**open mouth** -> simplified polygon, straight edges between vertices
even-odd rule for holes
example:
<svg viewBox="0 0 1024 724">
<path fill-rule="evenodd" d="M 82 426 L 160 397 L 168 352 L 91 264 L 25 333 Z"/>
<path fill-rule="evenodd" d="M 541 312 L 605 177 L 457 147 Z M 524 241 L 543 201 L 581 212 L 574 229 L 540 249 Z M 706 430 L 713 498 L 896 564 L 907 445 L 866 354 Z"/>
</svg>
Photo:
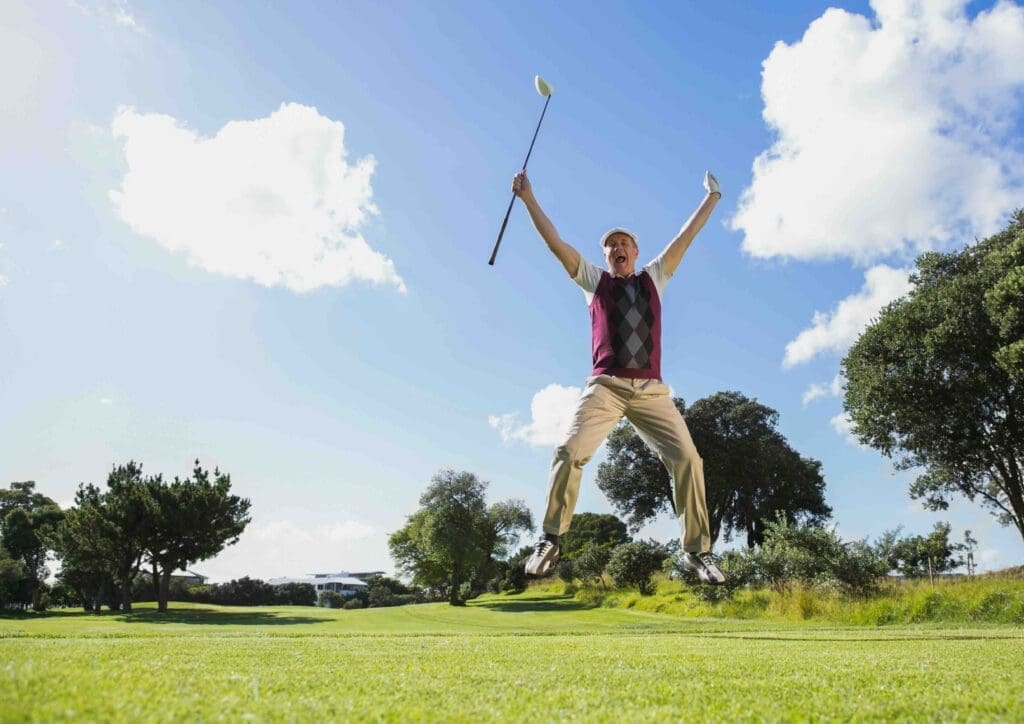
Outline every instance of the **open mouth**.
<svg viewBox="0 0 1024 724">
<path fill-rule="evenodd" d="M 626 259 L 626 256 L 622 254 L 614 256 L 614 259 L 616 263 L 625 263 Z"/>
</svg>

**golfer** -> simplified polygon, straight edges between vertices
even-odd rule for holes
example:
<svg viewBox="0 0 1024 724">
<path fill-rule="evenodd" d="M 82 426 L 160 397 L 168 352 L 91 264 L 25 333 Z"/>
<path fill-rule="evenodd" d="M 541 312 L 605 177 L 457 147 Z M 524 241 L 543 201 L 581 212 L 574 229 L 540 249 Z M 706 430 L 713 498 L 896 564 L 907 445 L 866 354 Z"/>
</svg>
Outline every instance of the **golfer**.
<svg viewBox="0 0 1024 724">
<path fill-rule="evenodd" d="M 673 503 L 680 520 L 683 566 L 696 572 L 702 582 L 718 584 L 726 580 L 710 554 L 711 543 L 702 462 L 685 424 L 661 378 L 661 324 L 663 291 L 691 242 L 704 225 L 721 196 L 718 181 L 708 171 L 704 177 L 705 199 L 659 256 L 637 272 L 638 247 L 636 234 L 624 228 L 612 228 L 600 238 L 607 271 L 595 267 L 563 240 L 538 203 L 525 170 L 514 176 L 512 190 L 527 207 L 534 227 L 571 278 L 582 288 L 591 313 L 593 370 L 580 397 L 566 438 L 555 450 L 551 466 L 543 534 L 525 565 L 527 574 L 539 576 L 550 572 L 561 557 L 561 537 L 569 528 L 579 492 L 583 467 L 624 415 L 665 466 L 673 479 Z"/>
</svg>

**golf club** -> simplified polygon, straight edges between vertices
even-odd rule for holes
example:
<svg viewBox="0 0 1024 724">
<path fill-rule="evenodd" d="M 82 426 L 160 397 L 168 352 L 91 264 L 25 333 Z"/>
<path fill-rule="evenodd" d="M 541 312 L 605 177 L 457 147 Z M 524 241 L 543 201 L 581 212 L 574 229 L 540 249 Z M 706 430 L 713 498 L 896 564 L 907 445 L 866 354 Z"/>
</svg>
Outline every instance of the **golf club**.
<svg viewBox="0 0 1024 724">
<path fill-rule="evenodd" d="M 551 86 L 538 74 L 535 78 L 535 86 L 538 93 L 546 98 L 543 109 L 521 170 L 525 171 L 535 141 L 553 90 Z M 488 262 L 489 265 L 494 265 L 496 256 L 516 197 L 514 191 L 505 215 L 495 244 L 490 258 Z"/>
</svg>

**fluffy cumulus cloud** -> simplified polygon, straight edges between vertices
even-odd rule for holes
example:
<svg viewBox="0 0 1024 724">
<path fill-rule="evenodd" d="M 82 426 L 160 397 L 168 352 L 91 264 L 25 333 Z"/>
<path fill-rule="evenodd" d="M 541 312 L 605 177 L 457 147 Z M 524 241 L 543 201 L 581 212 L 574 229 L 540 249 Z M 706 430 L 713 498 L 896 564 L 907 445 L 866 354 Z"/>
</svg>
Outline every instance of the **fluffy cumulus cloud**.
<svg viewBox="0 0 1024 724">
<path fill-rule="evenodd" d="M 810 25 L 798 43 L 778 42 L 763 64 L 763 116 L 775 140 L 754 162 L 752 184 L 744 191 L 731 225 L 744 233 L 743 249 L 753 256 L 810 259 L 848 258 L 864 265 L 888 256 L 939 247 L 996 231 L 1024 195 L 1024 152 L 1016 131 L 1024 103 L 1024 7 L 1002 0 L 970 20 L 965 12 L 966 0 L 873 0 L 874 19 L 832 7 Z"/>
<path fill-rule="evenodd" d="M 844 376 L 840 373 L 835 375 L 832 381 L 826 384 L 820 383 L 814 383 L 810 385 L 803 395 L 802 403 L 805 406 L 817 399 L 824 397 L 839 397 L 843 392 L 845 381 Z"/>
<path fill-rule="evenodd" d="M 836 433 L 845 439 L 849 444 L 856 445 L 860 444 L 852 432 L 853 424 L 851 420 L 846 413 L 840 413 L 830 419 L 830 424 Z"/>
<path fill-rule="evenodd" d="M 373 527 L 359 521 L 347 520 L 327 525 L 304 526 L 290 520 L 276 520 L 260 524 L 251 524 L 241 536 L 237 544 L 227 548 L 213 559 L 194 565 L 194 569 L 218 582 L 248 575 L 265 579 L 273 577 L 302 575 L 314 572 L 335 572 L 342 569 L 355 570 L 373 566 L 373 562 L 364 558 L 366 549 L 365 540 L 375 536 L 376 532 Z"/>
<path fill-rule="evenodd" d="M 878 265 L 866 271 L 864 284 L 861 290 L 845 298 L 830 312 L 815 312 L 810 326 L 802 331 L 786 345 L 783 366 L 788 368 L 808 361 L 824 352 L 843 352 L 852 344 L 867 325 L 886 304 L 910 291 L 911 287 L 908 277 L 910 270 Z"/>
<path fill-rule="evenodd" d="M 525 424 L 520 422 L 518 412 L 489 417 L 489 424 L 498 431 L 505 442 L 520 441 L 529 445 L 545 447 L 561 443 L 570 426 L 574 409 L 583 389 L 577 387 L 565 387 L 555 384 L 550 384 L 535 394 L 531 403 L 531 420 Z"/>
<path fill-rule="evenodd" d="M 301 292 L 363 280 L 405 291 L 404 284 L 390 259 L 370 247 L 359 230 L 377 209 L 372 202 L 371 178 L 376 164 L 371 155 L 349 164 L 346 158 L 343 123 L 323 116 L 314 108 L 297 104 L 284 104 L 267 118 L 229 122 L 212 137 L 203 137 L 168 115 L 139 113 L 129 108 L 120 109 L 112 122 L 113 135 L 123 142 L 127 169 L 120 188 L 109 193 L 118 214 L 137 233 L 154 239 L 169 251 L 185 254 L 190 263 L 211 272 Z"/>
</svg>

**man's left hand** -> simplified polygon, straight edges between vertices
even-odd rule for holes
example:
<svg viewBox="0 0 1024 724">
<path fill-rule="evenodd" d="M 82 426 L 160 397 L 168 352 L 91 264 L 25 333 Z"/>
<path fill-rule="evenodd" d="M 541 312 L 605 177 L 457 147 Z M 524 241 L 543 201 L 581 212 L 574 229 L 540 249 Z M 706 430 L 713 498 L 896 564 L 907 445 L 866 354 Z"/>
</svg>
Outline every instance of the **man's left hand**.
<svg viewBox="0 0 1024 724">
<path fill-rule="evenodd" d="M 716 178 L 712 175 L 710 171 L 706 171 L 703 183 L 705 190 L 710 194 L 718 193 L 721 197 L 720 185 Z"/>
</svg>

